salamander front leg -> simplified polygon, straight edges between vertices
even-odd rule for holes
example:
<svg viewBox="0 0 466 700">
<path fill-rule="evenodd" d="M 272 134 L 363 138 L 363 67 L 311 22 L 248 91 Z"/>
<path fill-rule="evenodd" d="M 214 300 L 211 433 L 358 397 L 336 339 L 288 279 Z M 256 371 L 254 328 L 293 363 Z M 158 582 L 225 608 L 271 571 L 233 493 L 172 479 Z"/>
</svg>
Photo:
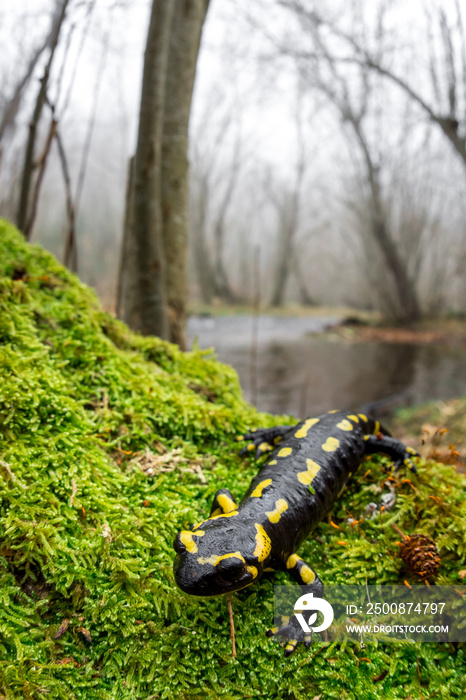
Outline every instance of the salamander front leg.
<svg viewBox="0 0 466 700">
<path fill-rule="evenodd" d="M 239 442 L 248 442 L 245 446 L 239 453 L 241 456 L 255 450 L 255 455 L 256 459 L 268 452 L 273 450 L 276 446 L 294 426 L 277 426 L 270 428 L 261 428 L 242 435 L 235 439 Z"/>
<path fill-rule="evenodd" d="M 266 637 L 277 636 L 287 642 L 284 651 L 284 656 L 287 657 L 293 653 L 299 642 L 303 642 L 306 648 L 310 647 L 312 640 L 312 633 L 306 633 L 302 628 L 294 614 L 289 618 L 283 617 L 281 626 L 266 631 Z M 303 594 L 310 593 L 317 597 L 323 596 L 323 586 L 322 582 L 314 571 L 296 554 L 292 554 L 286 561 L 286 569 L 300 586 Z"/>
<path fill-rule="evenodd" d="M 404 443 L 392 437 L 379 434 L 381 436 L 371 435 L 365 436 L 365 450 L 366 454 L 382 453 L 391 457 L 395 463 L 395 471 L 396 473 L 402 464 L 406 465 L 414 473 L 418 472 L 412 460 L 413 457 L 420 457 L 420 454 L 414 449 L 405 445 Z"/>
<path fill-rule="evenodd" d="M 225 488 L 217 491 L 215 495 L 213 500 L 209 517 L 220 515 L 232 512 L 237 510 L 237 505 L 232 495 L 229 490 Z"/>
</svg>

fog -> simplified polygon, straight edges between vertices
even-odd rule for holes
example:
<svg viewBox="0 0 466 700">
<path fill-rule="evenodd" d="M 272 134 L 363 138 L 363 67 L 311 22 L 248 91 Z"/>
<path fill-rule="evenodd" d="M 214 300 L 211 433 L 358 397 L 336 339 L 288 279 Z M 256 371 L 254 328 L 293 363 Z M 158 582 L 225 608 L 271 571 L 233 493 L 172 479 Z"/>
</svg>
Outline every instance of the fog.
<svg viewBox="0 0 466 700">
<path fill-rule="evenodd" d="M 290 260 L 281 300 L 330 305 L 348 304 L 397 316 L 400 306 L 392 270 L 387 269 L 371 230 L 371 212 L 374 206 L 365 156 L 351 120 L 357 116 L 377 179 L 385 221 L 425 313 L 466 310 L 464 274 L 466 247 L 464 216 L 466 168 L 435 121 L 393 81 L 352 61 L 347 35 L 364 44 L 382 62 L 416 89 L 438 117 L 464 114 L 466 77 L 464 36 L 459 30 L 456 2 L 386 2 L 326 3 L 325 20 L 315 35 L 309 23 L 313 2 L 212 0 L 203 34 L 191 117 L 190 298 L 206 302 L 251 302 L 254 256 L 259 258 L 261 304 L 266 305 L 275 296 L 282 260 Z M 107 309 L 114 306 L 128 162 L 135 148 L 143 56 L 150 3 L 137 1 L 72 3 L 54 64 L 49 98 L 55 107 L 75 194 L 83 182 L 77 218 L 79 276 L 97 289 Z M 2 82 L 0 108 L 6 102 L 32 50 L 46 33 L 53 2 L 26 0 L 19 7 L 5 0 L 0 5 L 0 38 L 5 49 L 0 59 Z M 15 219 L 19 179 L 27 130 L 46 55 L 37 66 L 13 126 L 2 142 L 0 214 Z M 62 259 L 66 226 L 65 191 L 55 144 L 47 164 L 32 240 L 43 244 Z M 220 260 L 227 274 L 230 300 L 219 287 L 207 291 L 195 256 L 199 241 L 206 243 L 213 267 Z M 48 115 L 41 120 L 41 138 L 45 139 Z M 452 62 L 445 54 L 448 30 Z M 464 138 L 465 119 L 458 126 L 458 136 Z M 451 85 L 456 84 L 455 105 L 451 101 Z"/>
</svg>

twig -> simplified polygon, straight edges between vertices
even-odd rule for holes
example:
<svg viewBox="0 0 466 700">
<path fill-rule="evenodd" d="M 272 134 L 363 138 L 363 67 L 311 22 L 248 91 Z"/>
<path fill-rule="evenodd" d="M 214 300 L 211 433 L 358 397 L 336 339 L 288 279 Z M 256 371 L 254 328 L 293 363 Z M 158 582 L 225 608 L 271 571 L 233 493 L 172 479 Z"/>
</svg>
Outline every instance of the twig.
<svg viewBox="0 0 466 700">
<path fill-rule="evenodd" d="M 229 615 L 230 623 L 230 633 L 232 645 L 232 657 L 234 658 L 236 657 L 235 636 L 234 623 L 232 607 L 231 600 L 231 595 L 227 593 L 226 597 Z"/>
<path fill-rule="evenodd" d="M 400 529 L 397 525 L 392 523 L 392 527 L 403 539 L 404 540 L 408 540 L 410 539 L 409 536 L 405 535 Z"/>
</svg>

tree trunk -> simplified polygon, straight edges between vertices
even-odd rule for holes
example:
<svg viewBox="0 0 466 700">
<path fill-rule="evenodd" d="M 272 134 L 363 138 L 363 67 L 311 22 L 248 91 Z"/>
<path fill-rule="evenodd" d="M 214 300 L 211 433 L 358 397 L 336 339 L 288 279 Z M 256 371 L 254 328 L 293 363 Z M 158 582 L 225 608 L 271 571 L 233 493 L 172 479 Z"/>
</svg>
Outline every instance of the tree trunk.
<svg viewBox="0 0 466 700">
<path fill-rule="evenodd" d="M 207 305 L 211 305 L 215 294 L 216 287 L 214 274 L 211 263 L 208 249 L 206 243 L 204 230 L 200 230 L 196 232 L 193 242 L 193 256 L 196 272 L 197 280 L 202 301 Z"/>
<path fill-rule="evenodd" d="M 280 215 L 281 223 L 279 231 L 280 240 L 279 243 L 278 262 L 271 302 L 271 307 L 279 307 L 283 305 L 287 283 L 292 270 L 293 248 L 295 235 L 297 227 L 297 217 L 298 207 L 297 194 L 295 191 L 290 198 L 286 197 L 281 207 Z"/>
<path fill-rule="evenodd" d="M 200 175 L 195 183 L 195 187 L 191 187 L 189 222 L 189 236 L 194 266 L 198 285 L 202 301 L 206 304 L 210 305 L 214 296 L 215 288 L 214 272 L 211 264 L 209 252 L 206 239 L 206 233 L 208 213 L 209 189 L 208 181 L 207 177 Z"/>
<path fill-rule="evenodd" d="M 65 18 L 69 0 L 62 0 L 61 5 L 57 4 L 57 10 L 52 25 L 50 44 L 50 55 L 42 78 L 33 113 L 29 126 L 29 134 L 27 142 L 22 175 L 20 196 L 16 224 L 21 231 L 25 231 L 26 224 L 29 216 L 30 201 L 33 172 L 35 167 L 34 158 L 35 144 L 38 126 L 42 111 L 47 99 L 47 92 L 49 76 L 56 48 L 57 48 L 60 34 Z"/>
<path fill-rule="evenodd" d="M 228 304 L 233 304 L 238 301 L 230 285 L 224 262 L 223 249 L 225 229 L 225 219 L 224 215 L 220 215 L 215 225 L 214 235 L 215 243 L 215 254 L 213 268 L 215 295 Z"/>
<path fill-rule="evenodd" d="M 278 307 L 283 306 L 286 287 L 291 270 L 291 258 L 292 252 L 290 248 L 290 242 L 289 231 L 285 231 L 280 234 L 281 238 L 280 242 L 278 267 L 275 278 L 271 301 L 271 307 Z"/>
<path fill-rule="evenodd" d="M 163 243 L 162 239 L 161 170 L 165 91 L 170 38 L 175 0 L 153 0 L 144 61 L 138 136 L 134 167 L 134 190 L 131 198 L 132 206 L 131 247 L 135 253 L 128 259 L 126 272 L 127 280 L 124 290 L 124 319 L 132 329 L 164 338 L 168 337 Z"/>
<path fill-rule="evenodd" d="M 387 268 L 393 276 L 399 303 L 399 320 L 410 323 L 417 321 L 421 316 L 421 311 L 414 283 L 409 277 L 406 264 L 400 255 L 398 248 L 387 227 L 386 218 L 384 213 L 378 173 L 374 164 L 358 120 L 348 110 L 345 115 L 352 127 L 361 147 L 367 170 L 367 175 L 372 197 L 371 228 L 373 237 L 381 252 Z"/>
<path fill-rule="evenodd" d="M 197 60 L 203 26 L 210 0 L 178 0 L 175 6 L 168 58 L 164 121 L 163 125 L 161 194 L 163 227 L 163 246 L 165 258 L 169 331 L 169 339 L 185 350 L 186 344 L 185 334 L 187 297 L 187 227 L 188 197 L 188 126 Z"/>
<path fill-rule="evenodd" d="M 126 188 L 123 232 L 121 244 L 116 296 L 116 315 L 120 318 L 125 318 L 125 308 L 124 306 L 128 281 L 128 269 L 134 269 L 134 264 L 129 263 L 130 256 L 135 253 L 131 249 L 131 243 L 135 240 L 132 233 L 133 223 L 133 201 L 132 201 L 134 185 L 134 156 L 129 159 L 128 165 L 127 182 Z"/>
<path fill-rule="evenodd" d="M 306 284 L 300 265 L 299 257 L 295 250 L 293 253 L 293 269 L 299 292 L 300 298 L 300 303 L 305 306 L 315 306 L 316 304 L 315 300 L 313 299 L 308 290 Z"/>
</svg>

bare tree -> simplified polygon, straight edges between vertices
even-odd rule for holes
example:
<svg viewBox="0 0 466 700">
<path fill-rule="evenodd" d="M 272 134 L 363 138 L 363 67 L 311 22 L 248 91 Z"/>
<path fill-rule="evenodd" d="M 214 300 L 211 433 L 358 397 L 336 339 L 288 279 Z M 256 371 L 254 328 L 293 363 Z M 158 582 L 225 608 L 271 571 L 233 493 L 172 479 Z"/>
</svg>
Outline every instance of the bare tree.
<svg viewBox="0 0 466 700">
<path fill-rule="evenodd" d="M 250 150 L 242 134 L 242 126 L 238 109 L 238 101 L 232 104 L 226 102 L 223 87 L 216 84 L 205 102 L 205 108 L 198 119 L 198 125 L 194 132 L 192 142 L 192 160 L 193 164 L 191 181 L 190 228 L 191 245 L 198 284 L 203 301 L 210 304 L 215 297 L 226 303 L 237 303 L 239 296 L 232 286 L 225 258 L 225 249 L 228 231 L 232 228 L 230 218 L 238 193 L 238 188 L 251 156 Z"/>
<path fill-rule="evenodd" d="M 70 0 L 57 0 L 53 19 L 49 45 L 50 53 L 41 81 L 29 127 L 29 133 L 25 151 L 24 162 L 21 181 L 21 188 L 16 222 L 19 229 L 25 232 L 30 215 L 31 199 L 31 190 L 33 182 L 33 174 L 35 167 L 35 152 L 37 131 L 42 112 L 47 100 L 47 92 L 49 79 L 54 58 Z M 29 226 L 29 234 L 31 229 Z"/>
<path fill-rule="evenodd" d="M 302 298 L 308 304 L 310 300 L 306 286 L 301 274 L 298 260 L 296 256 L 295 244 L 300 222 L 302 190 L 308 164 L 308 157 L 303 128 L 303 101 L 298 97 L 295 114 L 297 150 L 296 165 L 292 177 L 292 181 L 289 185 L 283 182 L 270 194 L 278 216 L 278 248 L 277 265 L 271 301 L 273 307 L 283 306 L 287 283 L 293 271 L 296 275 Z"/>
<path fill-rule="evenodd" d="M 395 315 L 401 320 L 412 322 L 420 317 L 421 312 L 414 279 L 408 269 L 408 264 L 391 229 L 382 177 L 383 154 L 379 135 L 372 139 L 375 99 L 374 88 L 370 79 L 370 69 L 365 65 L 359 65 L 350 74 L 345 66 L 341 67 L 323 23 L 313 10 L 309 11 L 305 5 L 297 0 L 282 1 L 295 12 L 301 27 L 312 40 L 312 49 L 305 52 L 295 51 L 291 46 L 285 50 L 296 59 L 303 81 L 308 87 L 324 94 L 337 110 L 342 124 L 356 148 L 358 156 L 357 161 L 364 174 L 363 181 L 367 186 L 367 192 L 363 196 L 366 206 L 365 214 L 370 217 L 370 235 L 394 284 L 397 298 Z M 383 34 L 380 34 L 378 46 L 381 53 L 384 49 Z M 381 18 L 377 27 L 384 27 Z"/>
<path fill-rule="evenodd" d="M 393 67 L 387 59 L 387 55 L 368 48 L 358 37 L 339 28 L 336 23 L 325 18 L 323 14 L 315 9 L 309 11 L 301 0 L 280 0 L 280 3 L 293 8 L 302 15 L 312 16 L 314 22 L 327 29 L 345 43 L 350 52 L 339 56 L 339 62 L 354 63 L 366 66 L 398 87 L 417 105 L 432 123 L 438 126 L 466 168 L 466 117 L 464 107 L 466 96 L 466 26 L 463 9 L 459 0 L 452 0 L 449 12 L 442 0 L 425 0 L 426 35 L 427 55 L 425 63 L 425 71 L 430 81 L 430 96 L 426 95 L 426 80 L 410 80 L 400 68 Z M 386 0 L 380 4 L 382 14 L 391 6 L 390 0 Z"/>
<path fill-rule="evenodd" d="M 128 257 L 120 268 L 126 280 L 120 283 L 123 299 L 123 316 L 133 329 L 171 339 L 185 348 L 184 332 L 186 317 L 187 290 L 186 277 L 186 234 L 188 171 L 187 148 L 189 117 L 196 65 L 202 29 L 208 7 L 208 0 L 185 2 L 170 0 L 153 0 L 150 22 L 145 54 L 138 139 L 134 163 L 133 192 L 126 197 L 133 212 L 125 215 L 124 249 Z"/>
</svg>

